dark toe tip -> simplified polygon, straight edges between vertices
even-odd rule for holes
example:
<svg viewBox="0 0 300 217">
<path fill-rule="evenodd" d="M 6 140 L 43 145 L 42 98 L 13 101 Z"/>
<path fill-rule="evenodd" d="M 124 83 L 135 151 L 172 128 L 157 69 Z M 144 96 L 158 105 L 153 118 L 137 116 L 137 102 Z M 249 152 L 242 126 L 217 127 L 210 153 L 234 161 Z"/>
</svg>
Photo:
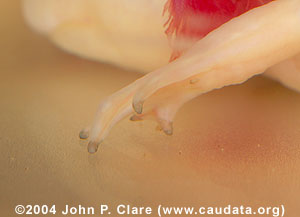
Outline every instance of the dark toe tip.
<svg viewBox="0 0 300 217">
<path fill-rule="evenodd" d="M 81 132 L 80 130 L 79 137 L 81 139 L 87 139 L 89 136 L 89 132 L 86 130 L 82 130 Z"/>
<path fill-rule="evenodd" d="M 88 152 L 92 154 L 97 152 L 98 148 L 100 143 L 98 143 L 91 141 L 90 143 L 89 141 L 88 148 Z"/>
</svg>

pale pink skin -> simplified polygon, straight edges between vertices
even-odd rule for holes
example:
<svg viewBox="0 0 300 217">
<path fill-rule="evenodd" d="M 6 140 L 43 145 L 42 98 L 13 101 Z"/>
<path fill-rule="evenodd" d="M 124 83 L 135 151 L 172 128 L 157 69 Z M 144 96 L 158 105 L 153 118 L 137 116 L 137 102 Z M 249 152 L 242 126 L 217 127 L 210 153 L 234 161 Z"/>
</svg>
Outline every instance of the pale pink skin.
<svg viewBox="0 0 300 217">
<path fill-rule="evenodd" d="M 282 82 L 286 86 L 300 91 L 300 63 L 300 0 L 278 0 L 252 10 L 226 23 L 193 45 L 185 54 L 175 61 L 157 69 L 141 78 L 102 101 L 93 124 L 80 133 L 80 138 L 89 139 L 88 150 L 91 154 L 96 152 L 99 145 L 117 122 L 131 114 L 131 120 L 155 119 L 162 130 L 170 136 L 173 132 L 173 119 L 177 111 L 183 104 L 199 95 L 224 86 L 242 83 L 255 75 L 263 73 Z"/>
</svg>

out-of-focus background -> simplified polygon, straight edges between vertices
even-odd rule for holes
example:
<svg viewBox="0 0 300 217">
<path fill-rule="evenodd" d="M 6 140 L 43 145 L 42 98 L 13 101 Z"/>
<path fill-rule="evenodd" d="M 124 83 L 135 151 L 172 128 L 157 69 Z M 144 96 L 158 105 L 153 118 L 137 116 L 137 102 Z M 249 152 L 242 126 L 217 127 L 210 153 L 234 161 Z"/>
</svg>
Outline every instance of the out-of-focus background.
<svg viewBox="0 0 300 217">
<path fill-rule="evenodd" d="M 139 72 L 128 71 L 112 66 L 79 58 L 66 53 L 57 48 L 44 37 L 34 32 L 25 25 L 22 15 L 19 1 L 2 1 L 0 9 L 1 18 L 0 58 L 0 216 L 15 216 L 14 207 L 19 204 L 56 204 L 59 211 L 66 205 L 77 205 L 96 206 L 107 203 L 112 209 L 120 203 L 138 206 L 150 206 L 154 208 L 161 203 L 172 206 L 238 206 L 242 204 L 255 207 L 285 205 L 287 217 L 299 217 L 300 181 L 300 94 L 287 89 L 277 83 L 262 77 L 256 77 L 241 85 L 228 87 L 205 94 L 190 102 L 180 110 L 176 117 L 174 134 L 171 138 L 155 130 L 155 123 L 149 122 L 133 123 L 125 119 L 114 128 L 96 154 L 92 155 L 88 154 L 85 142 L 78 139 L 78 132 L 90 123 L 101 99 L 142 76 Z"/>
</svg>

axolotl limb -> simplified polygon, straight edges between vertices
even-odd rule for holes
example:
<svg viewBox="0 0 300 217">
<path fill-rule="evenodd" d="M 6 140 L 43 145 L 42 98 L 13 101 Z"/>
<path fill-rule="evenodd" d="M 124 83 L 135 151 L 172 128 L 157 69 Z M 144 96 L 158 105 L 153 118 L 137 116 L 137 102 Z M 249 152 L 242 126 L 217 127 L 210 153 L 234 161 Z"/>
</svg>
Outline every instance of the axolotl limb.
<svg viewBox="0 0 300 217">
<path fill-rule="evenodd" d="M 204 37 L 193 44 L 176 59 L 168 64 L 148 74 L 103 100 L 100 105 L 92 127 L 81 132 L 80 137 L 89 139 L 88 150 L 91 153 L 97 152 L 98 147 L 114 125 L 123 118 L 131 114 L 131 121 L 151 119 L 156 120 L 164 132 L 170 136 L 173 132 L 173 119 L 177 111 L 183 104 L 199 95 L 224 86 L 242 83 L 255 75 L 264 73 L 279 80 L 289 87 L 300 90 L 299 64 L 297 65 L 296 60 L 300 51 L 300 0 L 277 0 L 268 3 L 235 17 L 212 31 Z"/>
</svg>

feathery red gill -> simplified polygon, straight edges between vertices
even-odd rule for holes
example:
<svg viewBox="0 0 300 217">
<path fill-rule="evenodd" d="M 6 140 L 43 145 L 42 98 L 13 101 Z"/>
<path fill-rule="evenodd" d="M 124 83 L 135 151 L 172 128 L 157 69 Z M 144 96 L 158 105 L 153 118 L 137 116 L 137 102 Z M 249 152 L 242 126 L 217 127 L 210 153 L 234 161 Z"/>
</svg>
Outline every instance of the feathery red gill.
<svg viewBox="0 0 300 217">
<path fill-rule="evenodd" d="M 187 48 L 176 48 L 176 43 L 178 42 L 178 38 L 188 38 L 194 41 L 199 40 L 218 27 L 231 19 L 240 15 L 256 7 L 259 7 L 274 0 L 168 0 L 165 5 L 164 12 L 169 11 L 169 18 L 165 25 L 167 26 L 166 33 L 173 47 L 173 52 L 170 61 L 171 61 L 179 57 Z"/>
</svg>

